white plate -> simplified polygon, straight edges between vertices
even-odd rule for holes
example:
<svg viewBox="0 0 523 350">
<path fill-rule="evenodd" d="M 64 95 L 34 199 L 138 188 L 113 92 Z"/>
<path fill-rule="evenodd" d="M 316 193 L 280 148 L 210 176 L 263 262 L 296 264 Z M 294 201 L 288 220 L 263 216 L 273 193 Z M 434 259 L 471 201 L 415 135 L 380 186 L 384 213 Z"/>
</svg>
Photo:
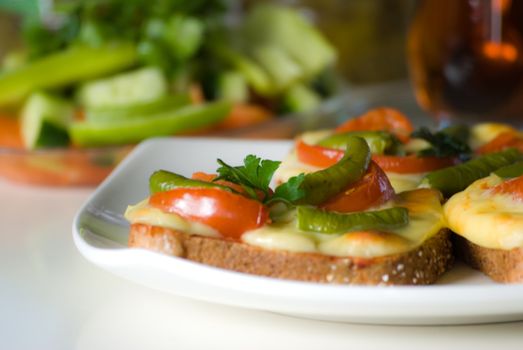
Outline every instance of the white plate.
<svg viewBox="0 0 523 350">
<path fill-rule="evenodd" d="M 323 320 L 384 324 L 447 324 L 478 323 L 523 320 L 523 285 L 502 285 L 493 283 L 479 273 L 459 265 L 441 279 L 438 285 L 418 287 L 361 287 L 288 281 L 261 277 L 228 271 L 143 250 L 126 248 L 128 226 L 122 215 L 127 205 L 137 202 L 147 196 L 148 178 L 153 171 L 161 168 L 171 170 L 188 176 L 194 171 L 216 171 L 216 157 L 231 163 L 240 163 L 244 156 L 251 153 L 268 159 L 281 159 L 288 151 L 291 144 L 285 141 L 253 141 L 179 138 L 150 140 L 137 147 L 128 157 L 98 189 L 78 213 L 73 224 L 74 241 L 80 252 L 93 263 L 120 276 L 151 287 L 183 296 L 216 303 L 269 311 Z"/>
</svg>

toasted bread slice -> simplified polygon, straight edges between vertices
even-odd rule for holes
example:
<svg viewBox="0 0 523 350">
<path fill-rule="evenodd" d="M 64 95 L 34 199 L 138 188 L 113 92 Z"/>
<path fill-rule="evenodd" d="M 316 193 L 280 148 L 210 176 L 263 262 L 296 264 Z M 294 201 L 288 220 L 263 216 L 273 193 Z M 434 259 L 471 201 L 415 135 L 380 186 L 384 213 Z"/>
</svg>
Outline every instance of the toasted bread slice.
<svg viewBox="0 0 523 350">
<path fill-rule="evenodd" d="M 338 257 L 312 253 L 300 253 L 266 249 L 240 242 L 204 236 L 191 235 L 161 227 L 133 223 L 130 230 L 129 247 L 143 248 L 181 257 L 208 265 L 245 273 L 284 279 L 328 283 L 375 285 L 420 285 L 434 283 L 453 263 L 452 249 L 448 229 L 443 229 L 420 246 L 408 252 L 371 259 L 348 257 Z"/>
<path fill-rule="evenodd" d="M 453 237 L 453 243 L 457 256 L 469 265 L 485 274 L 495 281 L 505 283 L 523 283 L 523 248 L 515 248 L 510 250 L 486 248 L 478 245 L 456 234 Z"/>
</svg>

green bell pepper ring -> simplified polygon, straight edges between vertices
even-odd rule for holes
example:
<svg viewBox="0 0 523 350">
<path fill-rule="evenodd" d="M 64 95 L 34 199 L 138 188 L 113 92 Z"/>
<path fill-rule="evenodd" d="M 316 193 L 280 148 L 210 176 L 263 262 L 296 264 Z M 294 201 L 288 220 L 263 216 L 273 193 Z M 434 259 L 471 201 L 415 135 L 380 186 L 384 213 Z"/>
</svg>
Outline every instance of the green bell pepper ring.
<svg viewBox="0 0 523 350">
<path fill-rule="evenodd" d="M 80 121 L 72 123 L 69 129 L 70 136 L 74 144 L 81 146 L 99 146 L 135 143 L 150 137 L 161 136 L 167 136 L 179 133 L 194 131 L 205 127 L 214 125 L 223 120 L 228 114 L 231 108 L 231 103 L 224 101 L 219 101 L 200 105 L 191 105 L 176 109 L 172 111 L 163 112 L 147 118 L 133 118 L 129 120 L 121 120 L 112 122 L 88 121 Z"/>
<path fill-rule="evenodd" d="M 297 221 L 299 230 L 309 231 L 328 234 L 367 230 L 376 230 L 385 231 L 395 229 L 407 225 L 409 222 L 408 210 L 402 207 L 398 207 L 375 211 L 350 213 L 346 214 L 332 212 L 305 206 L 297 206 Z"/>
<path fill-rule="evenodd" d="M 306 174 L 304 179 L 299 188 L 304 190 L 305 196 L 296 202 L 299 204 L 305 204 L 318 205 L 340 192 L 349 185 L 361 179 L 367 170 L 370 160 L 371 155 L 369 147 L 363 138 L 356 137 L 349 137 L 346 143 L 347 149 L 343 157 L 339 162 L 328 168 L 312 173 Z"/>
<path fill-rule="evenodd" d="M 231 188 L 214 183 L 191 179 L 184 177 L 184 176 L 167 171 L 163 170 L 155 171 L 150 177 L 149 182 L 150 195 L 160 192 L 168 191 L 177 188 L 216 188 L 224 190 L 230 192 L 234 192 Z"/>
<path fill-rule="evenodd" d="M 514 178 L 523 175 L 523 161 L 520 161 L 513 164 L 500 168 L 493 172 L 496 175 L 503 178 Z"/>
<path fill-rule="evenodd" d="M 509 165 L 515 162 L 523 159 L 523 154 L 519 151 L 515 149 L 508 149 L 503 151 L 484 155 L 461 164 L 431 172 L 424 177 L 421 182 L 421 187 L 426 187 L 435 188 L 441 191 L 444 196 L 448 197 L 463 190 L 473 182 L 487 176 L 492 172 L 498 169 Z"/>
<path fill-rule="evenodd" d="M 320 146 L 338 149 L 345 149 L 347 145 L 347 140 L 351 137 L 361 137 L 366 141 L 372 154 L 392 154 L 396 152 L 399 142 L 393 134 L 383 131 L 351 131 L 349 132 L 334 134 L 321 140 L 318 144 Z"/>
<path fill-rule="evenodd" d="M 56 88 L 70 85 L 77 82 L 95 78 L 127 68 L 135 64 L 137 57 L 135 46 L 129 43 L 113 43 L 94 48 L 85 46 L 73 47 L 47 56 L 4 74 L 0 78 L 0 106 L 15 104 L 22 100 L 35 90 Z"/>
</svg>

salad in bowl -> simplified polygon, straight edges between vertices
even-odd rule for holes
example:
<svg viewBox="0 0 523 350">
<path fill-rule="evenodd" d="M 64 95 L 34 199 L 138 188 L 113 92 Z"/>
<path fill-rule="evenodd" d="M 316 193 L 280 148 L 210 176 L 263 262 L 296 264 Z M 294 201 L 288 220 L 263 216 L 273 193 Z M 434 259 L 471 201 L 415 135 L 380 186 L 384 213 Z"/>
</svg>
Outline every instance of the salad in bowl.
<svg viewBox="0 0 523 350">
<path fill-rule="evenodd" d="M 243 14 L 233 14 L 221 0 L 187 2 L 156 0 L 147 1 L 127 0 L 86 1 L 79 0 L 61 5 L 54 14 L 37 21 L 26 21 L 22 27 L 22 46 L 5 54 L 0 70 L 0 175 L 16 181 L 48 185 L 91 185 L 100 182 L 136 143 L 151 137 L 176 135 L 213 134 L 271 123 L 277 116 L 315 111 L 336 94 L 340 87 L 333 71 L 337 53 L 321 34 L 296 10 L 279 5 L 263 4 L 251 8 Z"/>
</svg>

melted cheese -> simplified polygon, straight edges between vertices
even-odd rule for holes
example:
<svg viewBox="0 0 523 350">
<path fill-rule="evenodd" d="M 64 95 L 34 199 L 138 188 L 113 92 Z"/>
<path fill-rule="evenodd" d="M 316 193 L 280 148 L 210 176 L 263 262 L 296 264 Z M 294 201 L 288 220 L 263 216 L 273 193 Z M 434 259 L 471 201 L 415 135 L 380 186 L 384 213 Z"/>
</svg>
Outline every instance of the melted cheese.
<svg viewBox="0 0 523 350">
<path fill-rule="evenodd" d="M 489 188 L 504 181 L 495 174 L 475 182 L 462 192 L 451 197 L 444 207 L 444 211 L 450 229 L 472 242 L 483 247 L 495 249 L 510 249 L 523 247 L 523 203 L 513 200 L 510 195 L 492 194 Z"/>
<path fill-rule="evenodd" d="M 322 170 L 322 168 L 306 164 L 299 161 L 296 154 L 296 152 L 293 148 L 291 151 L 281 163 L 274 175 L 274 180 L 277 184 L 285 182 L 292 177 L 299 175 L 302 173 L 309 173 Z M 297 140 L 302 140 L 308 144 L 315 144 L 324 138 L 332 134 L 332 131 L 323 130 L 321 131 L 317 131 L 304 133 L 297 138 Z"/>
<path fill-rule="evenodd" d="M 396 193 L 404 192 L 405 191 L 409 191 L 417 188 L 421 181 L 425 173 L 402 174 L 398 173 L 390 172 L 386 172 L 387 177 L 388 177 L 391 184 Z"/>
<path fill-rule="evenodd" d="M 304 232 L 299 230 L 294 220 L 281 224 L 266 226 L 246 233 L 241 237 L 246 243 L 269 249 L 285 250 L 296 252 L 315 252 L 335 256 L 348 256 L 370 258 L 400 253 L 410 250 L 420 245 L 427 239 L 431 237 L 444 227 L 444 220 L 439 193 L 433 190 L 423 189 L 401 193 L 394 203 L 390 203 L 386 206 L 397 205 L 409 208 L 410 221 L 407 226 L 387 232 L 374 232 L 370 231 L 354 232 L 343 234 L 320 234 L 312 232 Z"/>
<path fill-rule="evenodd" d="M 509 125 L 500 123 L 480 123 L 471 127 L 471 131 L 470 146 L 475 149 L 491 141 L 499 135 L 500 133 L 509 131 L 516 132 L 518 131 Z"/>
<path fill-rule="evenodd" d="M 438 192 L 430 189 L 421 189 L 400 194 L 394 203 L 389 203 L 385 206 L 397 205 L 405 207 L 409 210 L 410 221 L 407 226 L 387 232 L 354 232 L 343 234 L 323 234 L 312 232 L 305 232 L 298 229 L 294 217 L 290 217 L 287 222 L 268 225 L 258 229 L 249 231 L 242 235 L 242 239 L 245 243 L 269 249 L 299 252 L 319 253 L 335 256 L 346 256 L 370 258 L 400 253 L 413 249 L 438 232 L 444 225 L 443 215 Z M 190 234 L 218 237 L 219 235 L 215 230 L 203 224 L 187 221 L 175 214 L 163 212 L 148 205 L 147 201 L 143 201 L 134 206 L 129 206 L 124 216 L 132 223 L 139 223 L 169 228 Z"/>
<path fill-rule="evenodd" d="M 305 172 L 305 174 L 322 170 L 322 168 L 306 164 L 298 160 L 295 150 L 292 150 L 285 158 L 281 163 L 279 167 L 276 171 L 274 175 L 274 180 L 277 184 L 282 183 L 288 181 L 291 177 L 299 175 Z"/>
<path fill-rule="evenodd" d="M 127 220 L 132 224 L 137 223 L 164 227 L 178 231 L 205 236 L 216 237 L 221 237 L 220 233 L 214 229 L 204 224 L 187 220 L 173 213 L 166 213 L 159 209 L 152 207 L 148 204 L 148 199 L 146 199 L 133 206 L 128 206 L 124 215 Z"/>
</svg>

